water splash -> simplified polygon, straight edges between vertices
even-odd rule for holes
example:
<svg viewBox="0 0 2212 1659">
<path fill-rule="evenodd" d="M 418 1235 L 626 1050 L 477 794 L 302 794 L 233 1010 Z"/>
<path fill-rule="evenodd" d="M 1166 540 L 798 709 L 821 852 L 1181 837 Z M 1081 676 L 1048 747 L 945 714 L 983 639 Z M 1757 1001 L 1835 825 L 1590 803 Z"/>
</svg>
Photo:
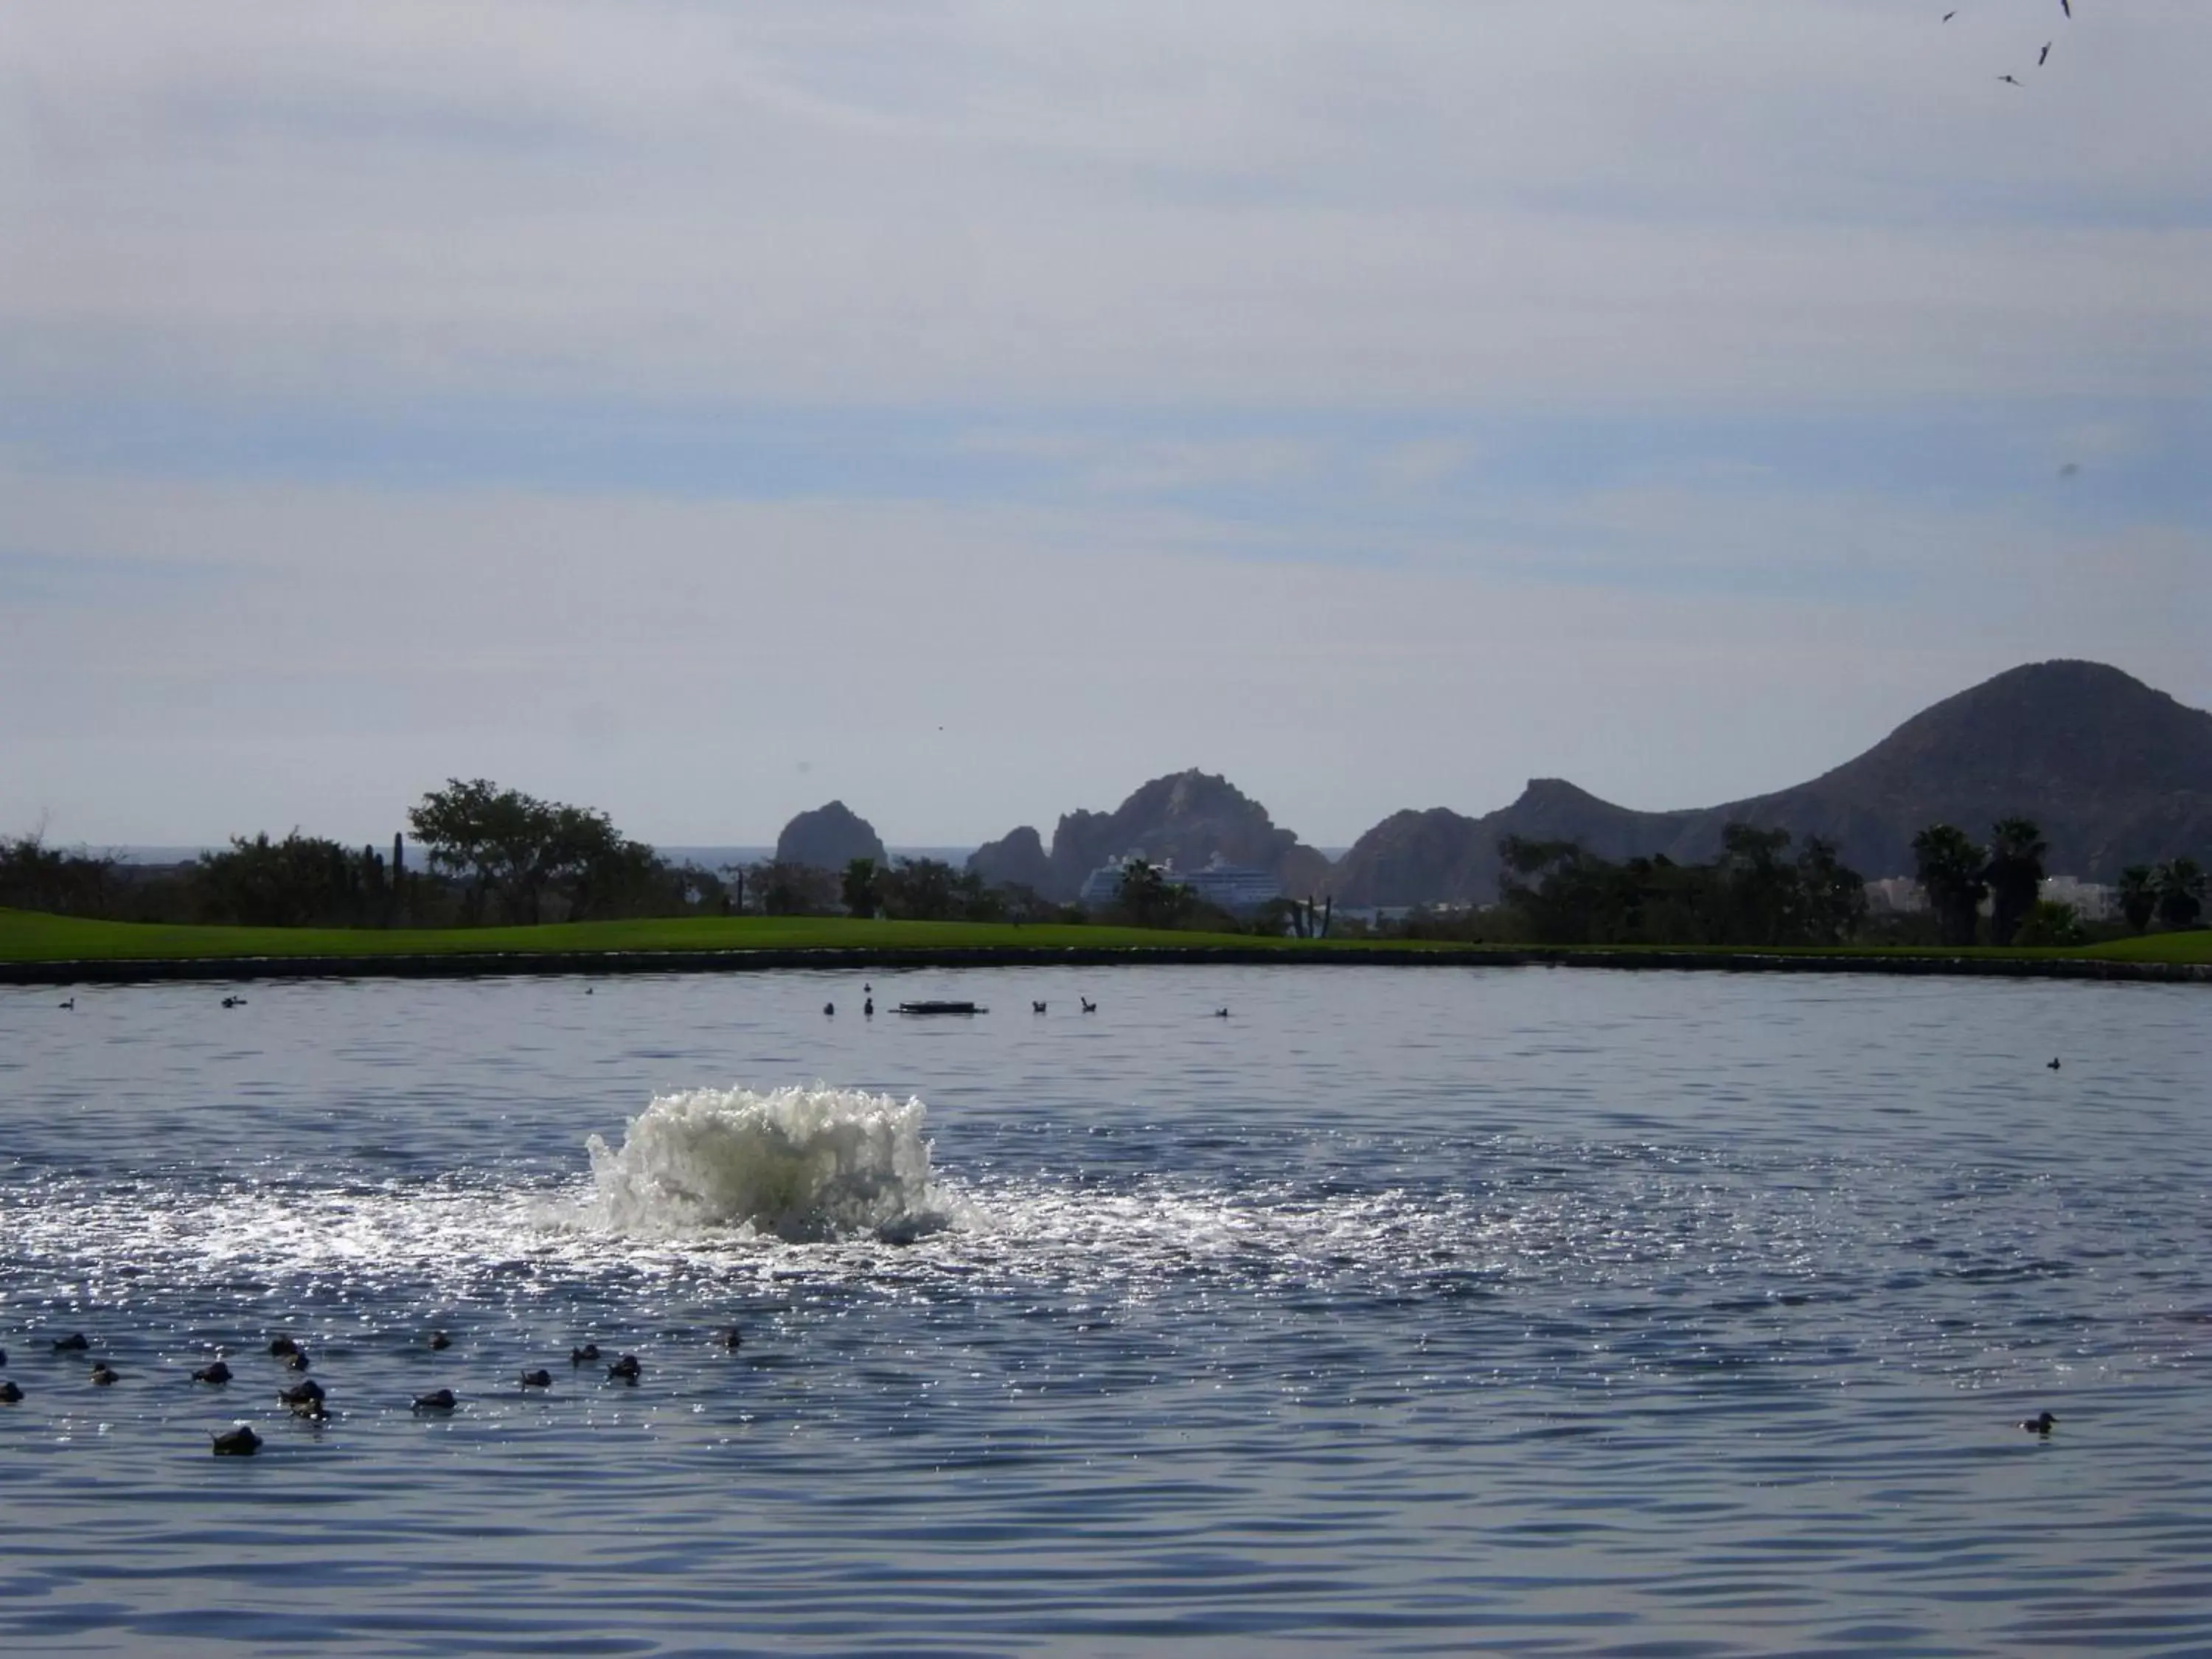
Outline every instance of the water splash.
<svg viewBox="0 0 2212 1659">
<path fill-rule="evenodd" d="M 769 1091 L 697 1090 L 659 1097 L 629 1124 L 619 1150 L 595 1134 L 587 1141 L 596 1186 L 591 1224 L 621 1233 L 664 1236 L 713 1228 L 741 1229 L 794 1243 L 872 1237 L 894 1243 L 911 1239 L 946 1224 L 946 1204 L 933 1185 L 923 1103 L 817 1085 Z"/>
</svg>

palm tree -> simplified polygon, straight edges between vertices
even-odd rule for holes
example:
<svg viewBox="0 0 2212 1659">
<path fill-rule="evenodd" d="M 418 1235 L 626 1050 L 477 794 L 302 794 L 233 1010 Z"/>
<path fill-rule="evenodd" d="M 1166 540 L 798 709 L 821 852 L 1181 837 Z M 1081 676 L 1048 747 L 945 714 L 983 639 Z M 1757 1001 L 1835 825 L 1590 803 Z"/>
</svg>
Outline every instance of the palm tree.
<svg viewBox="0 0 2212 1659">
<path fill-rule="evenodd" d="M 2121 870 L 2118 884 L 2118 898 L 2130 931 L 2140 933 L 2148 928 L 2157 909 L 2159 896 L 2156 876 L 2150 866 L 2133 865 Z"/>
<path fill-rule="evenodd" d="M 2167 927 L 2179 929 L 2196 927 L 2202 916 L 2207 888 L 2206 874 L 2194 860 L 2179 856 L 2159 866 L 2156 875 L 2159 918 Z"/>
<path fill-rule="evenodd" d="M 1985 853 L 1960 830 L 1943 823 L 1926 826 L 1912 841 L 1917 877 L 1936 917 L 1943 944 L 1971 946 L 1975 941 L 1978 908 L 1988 890 L 1984 876 L 1986 861 Z"/>
<path fill-rule="evenodd" d="M 1985 873 L 1992 899 L 1991 942 L 2002 945 L 2011 944 L 2021 921 L 2037 899 L 2045 873 L 2044 860 L 2048 849 L 2036 823 L 2018 815 L 2002 819 L 1994 825 Z"/>
</svg>

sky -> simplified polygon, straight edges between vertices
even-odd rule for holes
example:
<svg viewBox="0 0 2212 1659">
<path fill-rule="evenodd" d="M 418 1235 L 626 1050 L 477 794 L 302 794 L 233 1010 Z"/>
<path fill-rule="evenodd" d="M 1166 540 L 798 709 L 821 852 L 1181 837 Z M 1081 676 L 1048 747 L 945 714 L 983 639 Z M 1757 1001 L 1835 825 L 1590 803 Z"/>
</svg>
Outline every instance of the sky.
<svg viewBox="0 0 2212 1659">
<path fill-rule="evenodd" d="M 795 811 L 842 798 L 895 844 L 969 845 L 1192 766 L 1224 774 L 1312 843 L 1340 846 L 1401 807 L 1492 811 L 1543 775 L 1644 809 L 1704 805 L 1791 785 L 1849 758 L 1923 706 L 2025 660 L 2085 656 L 2212 706 L 2212 4 L 2185 1 L 1823 0 L 1064 0 L 1032 3 L 470 0 L 22 0 L 0 13 L 0 830 L 69 844 L 202 844 L 263 830 L 383 839 L 443 779 L 478 776 L 607 811 L 625 833 L 667 844 L 766 843 Z"/>
</svg>

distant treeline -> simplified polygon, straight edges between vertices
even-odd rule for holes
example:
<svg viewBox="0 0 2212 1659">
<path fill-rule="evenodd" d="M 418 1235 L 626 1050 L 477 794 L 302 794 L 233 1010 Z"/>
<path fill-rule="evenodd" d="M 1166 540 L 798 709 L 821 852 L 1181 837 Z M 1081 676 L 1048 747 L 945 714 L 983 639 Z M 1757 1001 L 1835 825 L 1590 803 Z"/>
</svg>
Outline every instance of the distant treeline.
<svg viewBox="0 0 2212 1659">
<path fill-rule="evenodd" d="M 2047 847 L 2033 821 L 2002 819 L 1984 845 L 1950 824 L 1930 824 L 1914 839 L 1916 872 L 1929 907 L 1918 915 L 1872 914 L 1862 875 L 1841 864 L 1832 842 L 1737 823 L 1725 828 L 1721 855 L 1709 864 L 1677 864 L 1663 856 L 1608 861 L 1570 842 L 1504 839 L 1500 900 L 1482 911 L 1419 911 L 1382 923 L 1334 917 L 1327 902 L 1283 898 L 1242 917 L 1215 908 L 1144 860 L 1130 860 L 1111 903 L 1091 912 L 929 859 L 854 861 L 840 872 L 773 860 L 711 869 L 669 860 L 618 832 L 605 812 L 546 801 L 483 781 L 449 781 L 407 814 L 421 867 L 409 865 L 407 841 L 354 848 L 301 834 L 239 839 L 186 865 L 140 868 L 85 851 L 51 848 L 35 834 L 0 843 L 0 906 L 113 920 L 278 926 L 438 927 L 744 914 L 1026 923 L 1102 921 L 1148 927 L 1310 937 L 1360 935 L 1577 945 L 1807 946 L 1863 942 L 2056 945 L 2085 942 L 2088 931 L 2072 908 L 2039 900 Z M 2195 860 L 2179 858 L 2123 872 L 2117 896 L 2129 929 L 2197 927 L 2203 920 L 2208 879 Z"/>
<path fill-rule="evenodd" d="M 1505 871 L 1497 906 L 1458 915 L 1419 911 L 1375 931 L 1401 936 L 1571 945 L 1811 946 L 1863 943 L 2053 946 L 2088 943 L 2091 926 L 2071 906 L 2039 898 L 2048 847 L 2033 821 L 2016 817 L 1999 821 L 1985 845 L 1948 823 L 1930 824 L 1915 838 L 1916 876 L 1928 902 L 1924 912 L 1878 915 L 1870 910 L 1862 875 L 1840 863 L 1833 844 L 1812 836 L 1792 854 L 1790 832 L 1732 823 L 1723 830 L 1722 855 L 1709 864 L 1677 864 L 1663 856 L 1608 861 L 1571 842 L 1506 837 L 1498 844 Z M 2202 924 L 2206 875 L 2192 860 L 2179 859 L 2124 871 L 2117 896 L 2128 929 L 2194 927 Z"/>
</svg>

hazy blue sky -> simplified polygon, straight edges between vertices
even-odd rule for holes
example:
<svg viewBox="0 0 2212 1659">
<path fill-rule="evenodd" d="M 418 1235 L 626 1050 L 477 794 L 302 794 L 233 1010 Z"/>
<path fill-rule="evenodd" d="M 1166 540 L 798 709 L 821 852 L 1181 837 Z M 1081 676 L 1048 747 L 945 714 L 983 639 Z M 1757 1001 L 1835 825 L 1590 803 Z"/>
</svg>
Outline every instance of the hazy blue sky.
<svg viewBox="0 0 2212 1659">
<path fill-rule="evenodd" d="M 2212 5 L 2192 0 L 1194 0 L 955 4 L 17 0 L 0 15 L 0 829 L 94 842 L 206 841 L 261 828 L 380 836 L 444 776 L 480 775 L 609 810 L 631 834 L 678 843 L 764 841 L 796 810 L 841 796 L 897 843 L 975 842 L 1191 764 L 1226 773 L 1312 842 L 1340 842 L 1401 805 L 1492 809 L 1545 774 L 1639 807 L 1697 805 L 1795 782 L 1860 750 L 1922 705 L 2024 659 L 2108 659 L 2200 707 L 2212 702 Z"/>
</svg>

